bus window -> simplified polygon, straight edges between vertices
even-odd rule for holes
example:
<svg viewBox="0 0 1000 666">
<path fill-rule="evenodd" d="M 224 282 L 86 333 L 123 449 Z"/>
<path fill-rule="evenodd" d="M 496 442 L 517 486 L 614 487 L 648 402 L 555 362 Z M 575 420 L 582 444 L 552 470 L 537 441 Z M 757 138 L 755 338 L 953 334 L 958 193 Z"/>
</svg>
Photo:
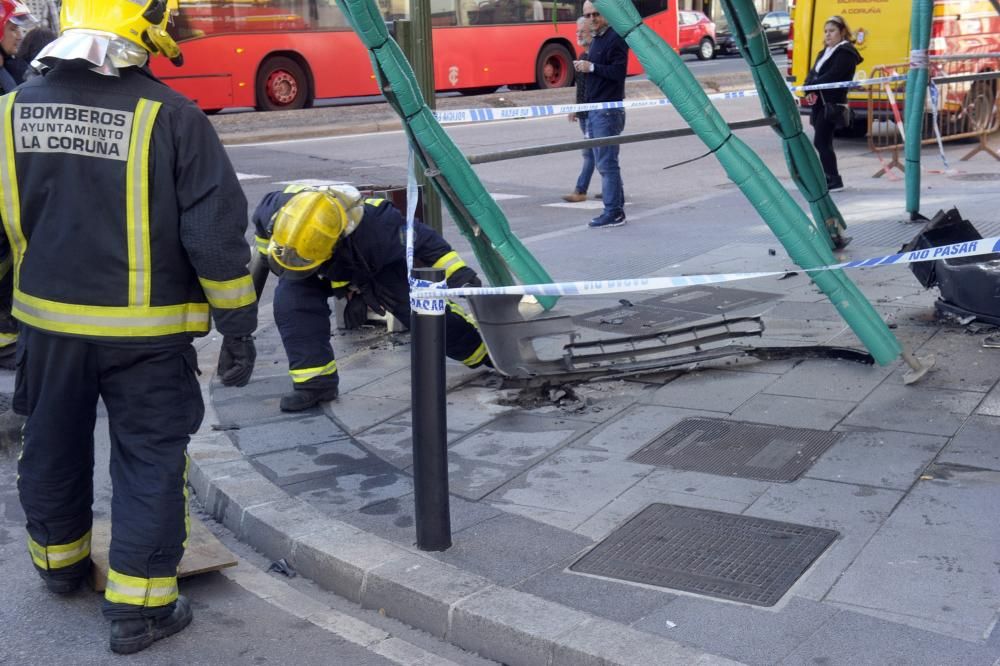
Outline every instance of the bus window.
<svg viewBox="0 0 1000 666">
<path fill-rule="evenodd" d="M 642 18 L 664 11 L 668 8 L 668 0 L 633 0 L 633 3 L 636 9 Z"/>
</svg>

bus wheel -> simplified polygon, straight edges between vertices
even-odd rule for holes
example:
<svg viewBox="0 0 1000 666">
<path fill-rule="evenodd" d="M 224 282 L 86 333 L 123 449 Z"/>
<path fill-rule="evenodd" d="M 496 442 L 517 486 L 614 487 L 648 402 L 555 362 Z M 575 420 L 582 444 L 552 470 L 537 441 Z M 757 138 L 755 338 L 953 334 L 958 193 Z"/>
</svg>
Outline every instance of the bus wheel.
<svg viewBox="0 0 1000 666">
<path fill-rule="evenodd" d="M 308 81 L 304 71 L 298 63 L 288 57 L 276 56 L 265 60 L 257 75 L 256 88 L 257 109 L 266 111 L 299 109 L 305 106 L 309 96 Z"/>
<path fill-rule="evenodd" d="M 565 87 L 571 85 L 574 79 L 572 61 L 572 55 L 564 46 L 554 43 L 548 43 L 540 52 L 536 65 L 536 82 L 538 87 L 542 89 Z"/>
</svg>

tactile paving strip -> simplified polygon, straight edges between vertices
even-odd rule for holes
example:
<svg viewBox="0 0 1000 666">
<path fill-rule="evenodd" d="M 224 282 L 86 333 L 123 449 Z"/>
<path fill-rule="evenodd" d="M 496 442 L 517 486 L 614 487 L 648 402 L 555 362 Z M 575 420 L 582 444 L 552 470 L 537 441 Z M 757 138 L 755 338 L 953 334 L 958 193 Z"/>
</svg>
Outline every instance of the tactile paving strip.
<svg viewBox="0 0 1000 666">
<path fill-rule="evenodd" d="M 837 537 L 838 531 L 668 504 L 652 504 L 596 546 L 570 567 L 570 571 L 685 591 L 762 606 L 773 606 L 808 568 Z"/>
<path fill-rule="evenodd" d="M 685 419 L 631 455 L 628 460 L 639 463 L 741 478 L 781 482 L 794 481 L 841 437 L 841 433 L 799 428 L 781 427 L 711 418 L 695 417 Z"/>
</svg>

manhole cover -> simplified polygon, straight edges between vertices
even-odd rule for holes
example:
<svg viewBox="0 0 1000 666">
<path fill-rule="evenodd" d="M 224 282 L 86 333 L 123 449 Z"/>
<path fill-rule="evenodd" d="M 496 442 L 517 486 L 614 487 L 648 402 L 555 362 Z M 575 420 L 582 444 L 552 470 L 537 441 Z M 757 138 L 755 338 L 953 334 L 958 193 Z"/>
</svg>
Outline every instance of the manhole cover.
<svg viewBox="0 0 1000 666">
<path fill-rule="evenodd" d="M 715 315 L 770 302 L 779 299 L 779 294 L 738 289 L 705 286 L 707 287 L 691 287 L 671 292 L 644 300 L 643 304 L 711 315 Z"/>
<path fill-rule="evenodd" d="M 571 571 L 685 591 L 762 606 L 773 606 L 826 548 L 838 537 L 838 531 L 667 504 L 652 504 L 610 535 L 570 567 Z"/>
<path fill-rule="evenodd" d="M 993 181 L 1000 180 L 1000 173 L 969 173 L 965 174 L 957 174 L 949 176 L 952 180 L 969 181 Z"/>
<path fill-rule="evenodd" d="M 786 482 L 795 480 L 841 437 L 840 433 L 798 428 L 780 427 L 710 418 L 695 417 L 685 419 L 630 456 L 629 460 L 639 463 L 714 474 L 767 481 Z"/>
</svg>

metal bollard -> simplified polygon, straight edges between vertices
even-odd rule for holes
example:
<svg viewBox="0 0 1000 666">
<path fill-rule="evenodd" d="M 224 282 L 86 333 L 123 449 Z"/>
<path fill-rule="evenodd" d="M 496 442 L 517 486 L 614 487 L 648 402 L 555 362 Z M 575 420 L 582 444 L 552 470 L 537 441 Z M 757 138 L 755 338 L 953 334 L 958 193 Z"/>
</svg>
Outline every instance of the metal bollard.
<svg viewBox="0 0 1000 666">
<path fill-rule="evenodd" d="M 445 299 L 423 299 L 423 303 L 411 304 L 411 402 L 413 418 L 412 432 L 416 538 L 418 549 L 429 551 L 444 551 L 452 545 L 450 519 L 447 453 L 447 428 L 445 362 Z M 446 278 L 442 269 L 418 268 L 413 271 L 415 279 L 433 283 L 442 281 Z"/>
</svg>

